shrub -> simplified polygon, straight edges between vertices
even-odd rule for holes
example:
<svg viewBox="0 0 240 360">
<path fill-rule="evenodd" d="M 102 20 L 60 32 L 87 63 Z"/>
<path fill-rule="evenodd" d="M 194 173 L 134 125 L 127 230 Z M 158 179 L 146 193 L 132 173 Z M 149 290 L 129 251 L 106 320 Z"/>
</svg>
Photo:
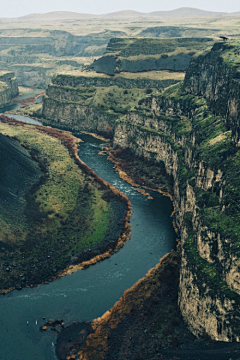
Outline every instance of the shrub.
<svg viewBox="0 0 240 360">
<path fill-rule="evenodd" d="M 146 94 L 151 94 L 153 90 L 151 88 L 147 88 L 149 89 L 146 89 Z"/>
</svg>

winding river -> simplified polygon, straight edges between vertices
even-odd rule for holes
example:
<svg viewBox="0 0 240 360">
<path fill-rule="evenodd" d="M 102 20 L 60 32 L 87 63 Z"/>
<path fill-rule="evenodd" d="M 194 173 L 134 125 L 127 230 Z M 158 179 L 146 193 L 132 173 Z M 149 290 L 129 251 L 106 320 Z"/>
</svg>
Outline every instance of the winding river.
<svg viewBox="0 0 240 360">
<path fill-rule="evenodd" d="M 151 192 L 152 200 L 135 191 L 134 187 L 120 179 L 111 162 L 108 161 L 106 156 L 98 155 L 102 142 L 88 135 L 78 134 L 84 141 L 80 146 L 79 154 L 82 160 L 89 166 L 102 178 L 109 182 L 128 196 L 132 204 L 133 213 L 131 219 L 131 240 L 118 252 L 102 262 L 83 270 L 79 271 L 50 283 L 33 288 L 26 288 L 21 291 L 14 291 L 0 298 L 0 360 L 45 360 L 56 359 L 55 350 L 56 335 L 53 331 L 40 332 L 39 328 L 50 318 L 63 319 L 66 325 L 75 320 L 80 321 L 93 319 L 100 316 L 111 307 L 122 295 L 124 291 L 130 287 L 158 263 L 159 259 L 175 247 L 175 234 L 170 217 L 173 207 L 170 199 L 158 193 Z M 25 121 L 36 123 L 29 118 L 9 115 Z"/>
</svg>

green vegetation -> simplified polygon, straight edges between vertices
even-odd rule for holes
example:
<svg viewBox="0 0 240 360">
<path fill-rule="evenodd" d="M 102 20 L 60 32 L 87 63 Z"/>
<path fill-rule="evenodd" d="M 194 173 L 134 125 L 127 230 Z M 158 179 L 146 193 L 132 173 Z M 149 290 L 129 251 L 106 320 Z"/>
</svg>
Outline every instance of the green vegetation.
<svg viewBox="0 0 240 360">
<path fill-rule="evenodd" d="M 240 61 L 240 41 L 238 40 L 239 41 L 234 40 L 229 43 L 226 44 L 225 47 L 224 51 L 222 52 L 222 56 L 225 62 L 232 66 L 237 67 L 239 67 Z"/>
<path fill-rule="evenodd" d="M 121 38 L 122 54 L 132 52 L 124 39 L 128 37 L 134 42 L 138 38 L 153 38 L 153 42 L 157 38 L 173 38 L 175 44 L 172 51 L 179 46 L 179 37 L 184 42 L 186 38 L 205 38 L 205 41 L 209 41 L 209 47 L 211 41 L 210 37 L 216 37 L 225 33 L 233 36 L 239 34 L 239 21 L 237 16 L 227 17 L 221 16 L 213 19 L 208 17 L 199 17 L 195 20 L 189 17 L 174 18 L 159 17 L 127 18 L 123 13 L 123 18 L 85 17 L 77 19 L 66 20 L 60 17 L 53 20 L 48 17 L 12 19 L 3 19 L 0 24 L 0 70 L 9 70 L 15 72 L 20 85 L 42 87 L 46 88 L 53 75 L 59 72 L 74 71 L 91 64 L 93 60 L 103 55 L 111 38 Z M 141 51 L 147 55 L 157 51 L 155 46 L 145 45 Z M 140 51 L 136 42 L 133 46 L 132 55 Z M 193 47 L 199 48 L 202 44 L 194 42 Z M 115 50 L 114 44 L 111 51 Z M 194 52 L 194 48 L 188 50 Z"/>
<path fill-rule="evenodd" d="M 15 99 L 14 97 L 14 102 L 19 102 L 26 101 L 28 99 L 33 99 L 41 93 L 44 93 L 44 89 L 19 86 L 19 93 L 17 97 Z"/>
<path fill-rule="evenodd" d="M 224 300 L 225 297 L 235 301 L 238 304 L 240 304 L 240 300 L 239 295 L 234 292 L 230 290 L 226 282 L 222 280 L 217 267 L 215 263 L 210 263 L 202 258 L 198 253 L 197 246 L 194 240 L 190 237 L 184 242 L 184 249 L 188 258 L 189 264 L 193 266 L 193 267 L 197 266 L 198 270 L 198 279 L 194 281 L 196 281 L 199 288 L 205 281 L 211 288 L 212 296 L 216 295 L 221 297 Z"/>
<path fill-rule="evenodd" d="M 5 260 L 10 255 L 10 261 L 18 265 L 11 274 L 0 269 L 0 274 L 5 280 L 1 286 L 11 286 L 12 282 L 20 281 L 19 274 L 23 271 L 23 267 L 30 267 L 33 262 L 36 266 L 31 273 L 31 282 L 36 282 L 38 276 L 49 276 L 54 273 L 53 268 L 62 268 L 69 263 L 69 255 L 78 253 L 84 249 L 92 247 L 104 239 L 112 219 L 113 211 L 111 207 L 111 203 L 103 199 L 106 192 L 100 184 L 96 185 L 95 180 L 83 172 L 71 157 L 66 147 L 61 144 L 61 140 L 37 129 L 33 125 L 15 126 L 10 126 L 4 123 L 0 123 L 0 133 L 20 143 L 41 166 L 43 173 L 38 182 L 29 189 L 24 197 L 16 192 L 15 196 L 20 202 L 13 215 L 3 207 L 0 208 L 0 239 Z M 15 198 L 8 203 L 11 210 Z M 13 274 L 18 280 L 12 280 Z M 0 264 L 4 261 L 0 257 Z M 7 250 L 9 245 L 11 253 Z"/>
<path fill-rule="evenodd" d="M 240 165 L 240 152 L 231 142 L 230 131 L 227 131 L 224 120 L 221 117 L 213 115 L 208 108 L 205 100 L 201 98 L 185 95 L 179 86 L 174 86 L 163 93 L 162 97 L 171 97 L 172 100 L 182 104 L 183 108 L 188 108 L 195 109 L 195 113 L 193 119 L 185 118 L 172 118 L 172 124 L 173 130 L 177 137 L 184 136 L 190 139 L 191 135 L 194 131 L 196 137 L 197 149 L 195 150 L 195 157 L 197 161 L 202 161 L 211 169 L 216 171 L 220 168 L 224 173 L 224 177 L 226 184 L 224 187 L 222 200 L 220 205 L 219 196 L 218 183 L 214 182 L 212 187 L 206 192 L 194 187 L 197 202 L 200 207 L 200 211 L 202 219 L 211 232 L 219 233 L 224 238 L 231 238 L 235 250 L 239 252 L 240 244 L 240 208 L 239 203 L 240 181 L 239 171 Z M 192 169 L 185 165 L 185 163 L 183 155 L 179 157 L 180 163 L 180 180 L 183 185 L 182 190 L 184 190 L 188 180 L 194 186 L 196 173 L 193 175 Z M 224 204 L 225 210 L 221 211 Z M 191 147 L 190 142 L 187 146 Z"/>
</svg>

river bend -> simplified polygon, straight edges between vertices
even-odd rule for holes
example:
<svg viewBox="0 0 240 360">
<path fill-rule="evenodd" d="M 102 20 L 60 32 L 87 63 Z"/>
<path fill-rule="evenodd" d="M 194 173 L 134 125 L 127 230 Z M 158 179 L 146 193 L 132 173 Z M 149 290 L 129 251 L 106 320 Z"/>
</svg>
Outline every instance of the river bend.
<svg viewBox="0 0 240 360">
<path fill-rule="evenodd" d="M 62 318 L 67 325 L 74 320 L 80 321 L 93 319 L 100 316 L 114 305 L 126 290 L 147 273 L 150 268 L 154 267 L 165 254 L 175 247 L 175 234 L 170 217 L 173 207 L 170 199 L 158 193 L 150 192 L 154 200 L 149 200 L 141 194 L 135 191 L 134 187 L 120 179 L 111 162 L 108 161 L 106 156 L 98 155 L 102 141 L 87 135 L 79 135 L 84 141 L 80 146 L 79 154 L 82 160 L 96 172 L 99 176 L 113 185 L 128 196 L 132 204 L 133 213 L 131 219 L 131 240 L 118 252 L 100 263 L 57 280 L 48 284 L 40 285 L 35 288 L 26 288 L 21 291 L 14 291 L 0 298 L 0 360 L 50 360 L 57 359 L 55 352 L 55 345 L 56 337 L 54 332 L 40 332 L 38 328 L 51 318 Z M 35 123 L 40 123 L 28 118 L 9 115 L 22 120 Z"/>
</svg>

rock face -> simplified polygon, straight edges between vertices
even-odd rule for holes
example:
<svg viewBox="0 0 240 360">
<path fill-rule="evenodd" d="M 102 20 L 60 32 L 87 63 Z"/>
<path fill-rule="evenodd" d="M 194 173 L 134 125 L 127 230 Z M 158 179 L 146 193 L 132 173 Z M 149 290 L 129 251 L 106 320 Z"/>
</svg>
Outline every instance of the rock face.
<svg viewBox="0 0 240 360">
<path fill-rule="evenodd" d="M 13 72 L 2 71 L 1 73 L 0 71 L 0 106 L 5 105 L 11 102 L 12 97 L 14 97 L 18 95 L 18 82 Z"/>
<path fill-rule="evenodd" d="M 116 119 L 104 117 L 99 121 L 98 128 L 103 121 L 104 126 L 112 126 L 114 147 L 128 148 L 136 155 L 154 161 L 157 165 L 165 163 L 166 173 L 174 178 L 174 195 L 176 207 L 176 218 L 181 234 L 182 257 L 179 293 L 179 306 L 184 319 L 193 333 L 199 337 L 207 335 L 216 340 L 227 341 L 240 341 L 240 220 L 240 205 L 239 201 L 240 185 L 240 153 L 238 145 L 239 133 L 239 74 L 238 70 L 240 46 L 236 43 L 216 43 L 212 49 L 192 58 L 183 84 L 171 86 L 161 93 L 152 93 L 138 101 L 138 106 L 132 107 L 124 114 L 119 113 Z M 45 102 L 45 114 L 50 120 L 50 113 L 58 112 L 57 101 L 49 97 Z M 88 115 L 81 125 L 96 128 L 94 117 Z M 81 111 L 73 101 L 69 107 L 69 116 L 76 119 L 74 111 Z M 57 96 L 67 98 L 66 88 L 64 94 L 60 88 Z M 85 108 L 89 113 L 93 110 Z M 49 93 L 54 90 L 49 87 Z"/>
<path fill-rule="evenodd" d="M 233 64 L 226 61 L 229 51 L 239 51 L 233 46 L 216 44 L 210 52 L 191 61 L 182 89 L 167 90 L 162 96 L 143 102 L 142 109 L 151 109 L 151 114 L 131 114 L 125 119 L 119 120 L 115 130 L 114 145 L 131 149 L 137 155 L 153 160 L 157 163 L 164 161 L 167 173 L 174 177 L 174 192 L 177 209 L 176 213 L 181 232 L 182 252 L 182 259 L 179 294 L 179 304 L 183 317 L 191 330 L 196 336 L 202 336 L 206 333 L 213 339 L 221 341 L 240 341 L 240 331 L 238 323 L 240 314 L 240 300 L 239 245 L 240 229 L 233 221 L 238 221 L 239 208 L 237 197 L 240 186 L 236 169 L 238 162 L 238 134 L 239 110 L 238 70 Z"/>
<path fill-rule="evenodd" d="M 115 114 L 107 114 L 103 111 L 97 108 L 82 105 L 74 102 L 68 101 L 63 101 L 56 99 L 48 98 L 44 99 L 43 116 L 51 120 L 51 124 L 54 124 L 62 126 L 66 128 L 70 128 L 76 130 L 81 129 L 87 131 L 93 131 L 106 134 L 109 127 L 113 127 L 118 116 Z"/>
<path fill-rule="evenodd" d="M 152 99 L 152 103 L 144 104 L 153 110 L 154 116 L 145 116 L 141 114 L 131 114 L 125 119 L 119 120 L 115 129 L 114 146 L 131 149 L 134 154 L 156 162 L 156 166 L 164 161 L 167 174 L 172 175 L 174 179 L 174 191 L 177 210 L 176 214 L 181 233 L 182 251 L 182 261 L 179 294 L 179 303 L 182 314 L 195 336 L 202 336 L 206 333 L 215 340 L 228 341 L 239 341 L 240 331 L 239 333 L 238 319 L 240 315 L 240 289 L 238 264 L 240 264 L 236 251 L 238 247 L 232 235 L 226 236 L 224 227 L 219 226 L 217 222 L 222 220 L 227 223 L 232 221 L 232 216 L 223 212 L 224 202 L 222 194 L 227 192 L 225 183 L 231 174 L 223 172 L 227 161 L 217 166 L 209 165 L 206 161 L 200 161 L 197 151 L 200 147 L 199 140 L 199 134 L 192 130 L 189 138 L 182 132 L 181 136 L 178 128 L 180 120 L 174 116 L 171 123 L 170 116 L 166 117 L 166 112 L 173 111 L 173 105 L 182 118 L 189 114 L 183 110 L 188 108 L 182 97 L 181 101 L 167 98 Z M 190 127 L 194 128 L 198 121 L 199 106 L 193 112 Z M 210 212 L 216 212 L 208 221 L 204 221 Z M 186 102 L 190 99 L 185 98 Z"/>
</svg>

